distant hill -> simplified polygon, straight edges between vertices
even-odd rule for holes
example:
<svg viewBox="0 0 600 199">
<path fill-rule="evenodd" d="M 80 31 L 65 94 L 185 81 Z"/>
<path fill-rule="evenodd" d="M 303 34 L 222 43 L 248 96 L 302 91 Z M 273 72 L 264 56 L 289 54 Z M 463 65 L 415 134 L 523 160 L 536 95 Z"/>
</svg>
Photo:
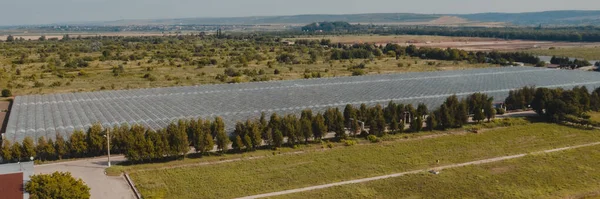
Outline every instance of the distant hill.
<svg viewBox="0 0 600 199">
<path fill-rule="evenodd" d="M 307 24 L 322 21 L 342 21 L 352 23 L 372 23 L 383 24 L 387 23 L 394 24 L 399 23 L 412 24 L 435 25 L 470 24 L 478 22 L 493 22 L 520 25 L 537 25 L 541 24 L 550 25 L 600 25 L 600 11 L 587 11 L 565 10 L 563 11 L 553 11 L 522 13 L 489 13 L 467 14 L 425 14 L 403 13 L 380 13 L 358 14 L 324 15 L 317 15 L 271 16 L 241 17 L 221 18 L 191 18 L 169 19 L 143 20 L 124 20 L 108 22 L 92 23 L 94 25 L 174 25 L 178 24 L 189 25 L 245 25 L 268 24 Z"/>
<path fill-rule="evenodd" d="M 201 24 L 209 24 L 238 25 L 242 24 L 246 25 L 261 24 L 306 24 L 318 21 L 343 21 L 353 23 L 379 23 L 412 22 L 425 22 L 434 20 L 439 18 L 443 15 L 422 14 L 400 13 L 373 13 L 371 14 L 355 14 L 333 15 L 305 15 L 283 16 L 267 16 L 245 17 L 217 18 L 192 18 L 170 19 L 144 20 L 124 20 L 109 22 L 104 22 L 103 25 L 111 25 L 118 24 L 122 25 L 133 24 L 192 24 L 196 25 Z"/>
</svg>

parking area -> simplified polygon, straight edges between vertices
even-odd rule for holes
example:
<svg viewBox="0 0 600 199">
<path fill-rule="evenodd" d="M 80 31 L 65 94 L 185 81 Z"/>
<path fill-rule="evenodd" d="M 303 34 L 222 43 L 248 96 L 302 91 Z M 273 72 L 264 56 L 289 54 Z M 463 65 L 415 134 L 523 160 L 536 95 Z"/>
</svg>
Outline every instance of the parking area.
<svg viewBox="0 0 600 199">
<path fill-rule="evenodd" d="M 34 166 L 35 174 L 49 174 L 57 171 L 62 172 L 69 172 L 76 178 L 82 179 L 90 188 L 91 198 L 96 199 L 103 199 L 107 198 L 114 199 L 134 199 L 135 197 L 128 184 L 123 176 L 116 176 L 118 177 L 104 175 L 105 170 L 107 163 L 107 157 L 102 157 L 100 158 L 96 158 L 72 161 L 66 162 Z M 113 163 L 119 162 L 125 160 L 124 156 L 111 157 Z"/>
</svg>

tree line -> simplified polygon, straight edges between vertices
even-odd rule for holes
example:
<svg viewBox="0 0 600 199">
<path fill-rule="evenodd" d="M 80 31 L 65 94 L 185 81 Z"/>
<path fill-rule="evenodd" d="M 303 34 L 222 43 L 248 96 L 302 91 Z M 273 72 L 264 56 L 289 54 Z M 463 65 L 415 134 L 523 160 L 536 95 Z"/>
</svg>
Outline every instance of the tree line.
<svg viewBox="0 0 600 199">
<path fill-rule="evenodd" d="M 561 66 L 562 67 L 568 67 L 574 69 L 587 66 L 591 66 L 592 65 L 589 61 L 585 60 L 581 60 L 577 59 L 572 60 L 568 57 L 560 57 L 552 56 L 551 60 L 550 61 L 551 64 L 556 64 Z"/>
<path fill-rule="evenodd" d="M 74 131 L 66 141 L 60 133 L 53 138 L 38 137 L 36 144 L 31 137 L 27 137 L 21 142 L 11 143 L 8 139 L 3 140 L 0 155 L 5 163 L 27 160 L 31 157 L 44 161 L 73 158 L 90 157 L 104 155 L 107 150 L 106 136 L 110 133 L 110 149 L 112 153 L 124 154 L 127 159 L 133 163 L 138 163 L 183 158 L 192 148 L 200 155 L 209 154 L 216 145 L 217 152 L 238 152 L 277 148 L 286 146 L 293 147 L 299 144 L 308 144 L 312 142 L 318 142 L 326 137 L 328 133 L 334 133 L 334 140 L 340 141 L 353 137 L 381 136 L 405 132 L 419 132 L 425 130 L 442 130 L 459 127 L 467 123 L 470 115 L 478 122 L 492 119 L 496 112 L 492 103 L 493 99 L 484 94 L 476 93 L 460 100 L 455 95 L 448 97 L 442 105 L 434 110 L 429 110 L 425 104 L 419 104 L 416 108 L 411 104 L 404 105 L 391 102 L 385 107 L 379 105 L 368 107 L 365 103 L 356 108 L 350 104 L 346 105 L 343 111 L 338 108 L 329 108 L 324 112 L 315 114 L 308 109 L 301 112 L 299 117 L 295 114 L 283 115 L 273 114 L 268 118 L 264 112 L 259 118 L 236 123 L 234 131 L 230 134 L 226 133 L 224 121 L 218 117 L 213 120 L 194 119 L 177 121 L 158 131 L 151 130 L 139 125 L 127 126 L 116 126 L 110 129 L 105 129 L 99 124 L 95 124 L 86 131 Z"/>
<path fill-rule="evenodd" d="M 542 88 L 526 87 L 509 92 L 509 96 L 506 98 L 505 103 L 508 109 L 515 110 L 520 109 L 522 110 L 531 109 L 548 121 L 560 123 L 564 122 L 589 126 L 599 126 L 598 122 L 592 121 L 587 113 L 590 111 L 600 111 L 600 87 L 591 92 L 584 86 L 580 87 L 575 87 L 570 90 L 565 90 L 561 88 Z"/>
<path fill-rule="evenodd" d="M 468 61 L 472 63 L 487 63 L 505 65 L 511 65 L 515 62 L 521 62 L 536 65 L 541 62 L 539 58 L 533 54 L 522 52 L 499 52 L 495 51 L 489 52 L 473 52 L 457 49 L 448 48 L 444 49 L 440 48 L 435 48 L 423 47 L 419 48 L 414 45 L 404 46 L 390 43 L 384 46 L 379 46 L 372 44 L 355 44 L 351 46 L 332 46 L 333 50 L 331 52 L 330 59 L 334 60 L 355 59 L 366 59 L 385 55 L 395 57 L 398 59 L 402 56 L 407 56 L 425 59 L 445 60 L 456 61 Z"/>
<path fill-rule="evenodd" d="M 297 34 L 318 34 L 321 32 L 329 34 L 333 33 L 337 33 L 374 34 L 388 35 L 392 34 L 397 35 L 428 35 L 443 36 L 466 37 L 482 37 L 504 39 L 541 40 L 542 41 L 560 41 L 583 42 L 596 42 L 600 41 L 600 28 L 592 26 L 562 27 L 504 27 L 500 28 L 488 27 L 453 27 L 431 26 L 399 26 L 391 27 L 388 25 L 362 25 L 358 24 L 354 25 L 343 22 L 321 22 L 309 24 L 301 28 L 302 32 Z"/>
</svg>

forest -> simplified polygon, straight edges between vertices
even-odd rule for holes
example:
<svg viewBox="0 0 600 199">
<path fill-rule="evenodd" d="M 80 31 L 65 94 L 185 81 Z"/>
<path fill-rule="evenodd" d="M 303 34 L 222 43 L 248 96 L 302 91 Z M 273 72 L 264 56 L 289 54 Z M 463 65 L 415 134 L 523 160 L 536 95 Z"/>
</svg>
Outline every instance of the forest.
<svg viewBox="0 0 600 199">
<path fill-rule="evenodd" d="M 320 22 L 307 25 L 302 27 L 303 33 L 297 34 L 320 34 L 343 33 L 368 34 L 393 35 L 430 35 L 443 36 L 466 37 L 480 37 L 506 39 L 535 40 L 544 41 L 591 42 L 600 42 L 600 28 L 593 26 L 561 27 L 504 27 L 500 28 L 484 27 L 460 27 L 426 26 L 412 26 L 406 25 L 402 26 L 380 25 L 352 25 L 342 22 Z"/>
</svg>

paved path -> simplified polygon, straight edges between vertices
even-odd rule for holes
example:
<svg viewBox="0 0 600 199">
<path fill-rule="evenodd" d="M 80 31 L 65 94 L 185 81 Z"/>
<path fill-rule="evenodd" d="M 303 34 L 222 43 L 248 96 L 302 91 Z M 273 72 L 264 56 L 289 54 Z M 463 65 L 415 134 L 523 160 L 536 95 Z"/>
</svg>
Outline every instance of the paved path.
<svg viewBox="0 0 600 199">
<path fill-rule="evenodd" d="M 424 172 L 431 170 L 435 170 L 437 171 L 445 169 L 460 167 L 471 165 L 476 165 L 489 163 L 518 158 L 525 156 L 529 154 L 517 154 L 519 155 L 506 156 L 487 159 L 463 163 L 449 165 L 427 169 L 415 170 L 406 172 L 398 173 L 387 175 L 368 178 L 358 179 L 353 180 L 314 186 L 301 188 L 282 191 L 262 194 L 244 197 L 238 199 L 251 199 L 269 197 L 314 190 L 327 188 L 337 186 L 360 183 L 390 178 L 398 177 L 410 174 L 414 174 Z M 568 147 L 554 149 L 536 152 L 531 154 L 538 154 L 549 153 L 590 146 L 600 145 L 600 142 L 593 143 L 587 144 Z"/>
<path fill-rule="evenodd" d="M 134 199 L 135 197 L 132 191 L 123 176 L 118 176 L 114 177 L 105 175 L 104 171 L 107 166 L 107 157 L 101 157 L 99 158 L 94 158 L 57 163 L 42 165 L 36 165 L 34 168 L 35 174 L 49 174 L 57 171 L 64 172 L 69 172 L 76 178 L 82 179 L 90 188 L 91 198 L 96 199 Z M 124 156 L 111 156 L 111 162 L 114 164 L 125 160 Z"/>
</svg>

